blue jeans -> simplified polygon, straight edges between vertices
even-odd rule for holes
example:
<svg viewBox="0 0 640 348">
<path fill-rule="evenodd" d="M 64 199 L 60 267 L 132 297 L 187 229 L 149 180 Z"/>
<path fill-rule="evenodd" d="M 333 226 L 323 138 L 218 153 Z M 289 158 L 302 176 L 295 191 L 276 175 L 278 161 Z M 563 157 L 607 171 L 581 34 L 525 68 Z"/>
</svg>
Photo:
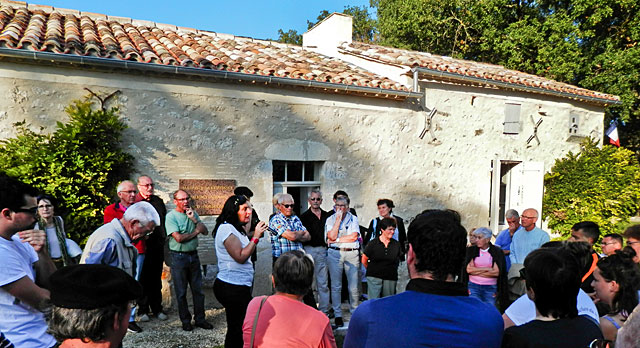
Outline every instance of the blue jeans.
<svg viewBox="0 0 640 348">
<path fill-rule="evenodd" d="M 172 260 L 171 273 L 178 306 L 179 316 L 182 323 L 191 323 L 192 318 L 188 308 L 188 304 L 186 298 L 187 286 L 190 286 L 193 299 L 194 317 L 196 323 L 205 323 L 204 296 L 202 289 L 202 279 L 201 266 L 197 252 L 189 253 L 181 253 L 170 251 L 170 255 Z"/>
<path fill-rule="evenodd" d="M 358 304 L 359 297 L 358 284 L 359 280 L 358 276 L 359 266 L 359 254 L 358 250 L 348 251 L 337 250 L 329 248 L 327 252 L 327 261 L 331 282 L 331 299 L 335 317 L 342 317 L 341 305 L 342 274 L 344 269 L 347 278 L 350 301 L 350 310 L 352 314 Z"/>
<path fill-rule="evenodd" d="M 142 271 L 142 267 L 144 262 L 145 256 L 145 254 L 138 254 L 136 261 L 136 270 L 135 279 L 140 282 L 140 278 Z M 131 310 L 131 313 L 129 322 L 135 322 L 135 317 L 138 306 L 134 306 Z"/>
<path fill-rule="evenodd" d="M 478 299 L 482 302 L 495 306 L 497 294 L 497 285 L 481 285 L 469 282 L 468 287 L 470 297 L 473 297 Z"/>
<path fill-rule="evenodd" d="M 329 303 L 329 297 L 330 295 L 328 285 L 327 253 L 327 247 L 318 246 L 320 247 L 305 246 L 304 249 L 314 260 L 314 278 L 313 285 L 317 292 L 319 307 L 318 309 L 328 315 Z"/>
</svg>

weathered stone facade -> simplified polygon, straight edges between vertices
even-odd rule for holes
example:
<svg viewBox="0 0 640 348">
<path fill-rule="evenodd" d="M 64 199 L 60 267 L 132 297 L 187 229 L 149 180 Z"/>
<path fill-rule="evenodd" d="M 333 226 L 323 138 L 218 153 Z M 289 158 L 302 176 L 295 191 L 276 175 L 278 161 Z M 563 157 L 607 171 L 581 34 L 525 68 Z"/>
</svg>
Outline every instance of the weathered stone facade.
<svg viewBox="0 0 640 348">
<path fill-rule="evenodd" d="M 488 225 L 489 212 L 491 161 L 495 159 L 542 162 L 546 172 L 556 159 L 578 148 L 579 137 L 568 137 L 569 113 L 580 114 L 580 134 L 599 138 L 602 133 L 602 108 L 559 98 L 439 83 L 425 84 L 427 106 L 438 110 L 433 118 L 434 142 L 428 133 L 422 140 L 418 136 L 425 126 L 426 111 L 421 111 L 417 100 L 398 101 L 263 87 L 171 79 L 3 63 L 0 67 L 0 92 L 7 97 L 0 100 L 0 137 L 7 138 L 14 134 L 11 123 L 25 119 L 36 129 L 42 126 L 49 130 L 59 121 L 65 121 L 64 106 L 86 95 L 85 87 L 105 93 L 120 90 L 118 101 L 124 119 L 129 126 L 126 146 L 136 158 L 136 171 L 151 175 L 157 181 L 160 194 L 169 202 L 168 193 L 176 189 L 180 178 L 236 179 L 238 184 L 251 187 L 256 194 L 253 201 L 260 215 L 267 216 L 271 213 L 271 197 L 273 193 L 272 160 L 321 161 L 321 189 L 329 194 L 338 189 L 347 190 L 365 225 L 376 213 L 375 201 L 383 196 L 395 199 L 397 214 L 409 218 L 425 208 L 449 207 L 461 211 L 466 227 Z M 521 104 L 521 132 L 515 135 L 503 134 L 504 110 L 507 101 Z M 534 141 L 527 145 L 527 139 L 533 132 L 533 121 L 544 119 L 538 130 L 539 145 Z M 332 203 L 328 198 L 322 207 L 329 209 Z"/>
</svg>

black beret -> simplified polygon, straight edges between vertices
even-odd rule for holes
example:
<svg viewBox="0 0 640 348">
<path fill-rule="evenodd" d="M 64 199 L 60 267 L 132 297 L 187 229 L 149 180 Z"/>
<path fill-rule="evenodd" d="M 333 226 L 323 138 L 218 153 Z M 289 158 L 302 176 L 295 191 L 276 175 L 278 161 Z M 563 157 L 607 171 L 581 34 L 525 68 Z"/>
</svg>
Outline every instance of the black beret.
<svg viewBox="0 0 640 348">
<path fill-rule="evenodd" d="M 142 288 L 138 282 L 126 272 L 116 267 L 98 264 L 81 264 L 64 267 L 54 272 L 50 278 L 51 302 L 56 306 L 64 308 L 81 309 L 94 309 L 101 308 L 111 305 L 118 305 L 142 297 Z"/>
</svg>

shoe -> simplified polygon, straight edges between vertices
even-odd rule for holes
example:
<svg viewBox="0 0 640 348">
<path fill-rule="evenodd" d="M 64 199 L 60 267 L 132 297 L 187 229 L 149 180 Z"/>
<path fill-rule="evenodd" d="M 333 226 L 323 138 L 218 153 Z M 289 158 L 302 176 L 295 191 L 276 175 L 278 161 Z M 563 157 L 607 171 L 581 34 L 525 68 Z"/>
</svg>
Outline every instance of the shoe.
<svg viewBox="0 0 640 348">
<path fill-rule="evenodd" d="M 161 312 L 159 312 L 156 317 L 160 320 L 163 321 L 167 320 L 168 318 L 168 317 L 165 313 Z"/>
<path fill-rule="evenodd" d="M 135 333 L 139 333 L 143 331 L 143 330 L 140 326 L 135 323 L 137 322 L 129 322 L 128 327 L 128 332 Z"/>
<path fill-rule="evenodd" d="M 344 325 L 344 323 L 342 317 L 337 317 L 334 319 L 334 323 L 336 327 L 343 327 Z"/>
<path fill-rule="evenodd" d="M 329 319 L 333 319 L 335 317 L 334 312 L 332 308 L 330 308 L 327 315 Z"/>
<path fill-rule="evenodd" d="M 202 321 L 204 322 L 197 322 L 196 321 L 195 326 L 203 329 L 209 330 L 213 329 L 213 325 L 206 321 Z"/>
<path fill-rule="evenodd" d="M 142 322 L 149 322 L 150 320 L 149 316 L 146 314 L 144 314 L 140 316 L 139 319 Z"/>
<path fill-rule="evenodd" d="M 193 329 L 193 327 L 191 323 L 182 323 L 182 329 L 185 331 L 192 331 Z"/>
</svg>

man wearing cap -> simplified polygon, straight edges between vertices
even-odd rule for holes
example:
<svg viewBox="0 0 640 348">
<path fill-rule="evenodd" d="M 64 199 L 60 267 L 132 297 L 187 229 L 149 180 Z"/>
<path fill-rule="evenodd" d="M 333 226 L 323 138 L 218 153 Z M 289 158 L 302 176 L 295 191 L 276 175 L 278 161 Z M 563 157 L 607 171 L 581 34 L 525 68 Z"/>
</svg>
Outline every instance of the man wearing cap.
<svg viewBox="0 0 640 348">
<path fill-rule="evenodd" d="M 142 289 L 138 282 L 123 270 L 110 266 L 98 264 L 81 264 L 62 268 L 51 275 L 51 302 L 53 306 L 51 318 L 49 323 L 50 331 L 61 344 L 60 348 L 83 347 L 103 347 L 114 348 L 119 347 L 127 330 L 131 307 L 131 301 L 142 296 Z"/>
<path fill-rule="evenodd" d="M 45 246 L 45 232 L 32 229 L 36 221 L 35 215 L 37 210 L 35 189 L 3 174 L 0 174 L 0 330 L 15 347 L 53 347 L 56 343 L 55 338 L 47 333 L 47 326 L 42 311 L 49 299 L 48 280 L 55 267 Z"/>
</svg>

